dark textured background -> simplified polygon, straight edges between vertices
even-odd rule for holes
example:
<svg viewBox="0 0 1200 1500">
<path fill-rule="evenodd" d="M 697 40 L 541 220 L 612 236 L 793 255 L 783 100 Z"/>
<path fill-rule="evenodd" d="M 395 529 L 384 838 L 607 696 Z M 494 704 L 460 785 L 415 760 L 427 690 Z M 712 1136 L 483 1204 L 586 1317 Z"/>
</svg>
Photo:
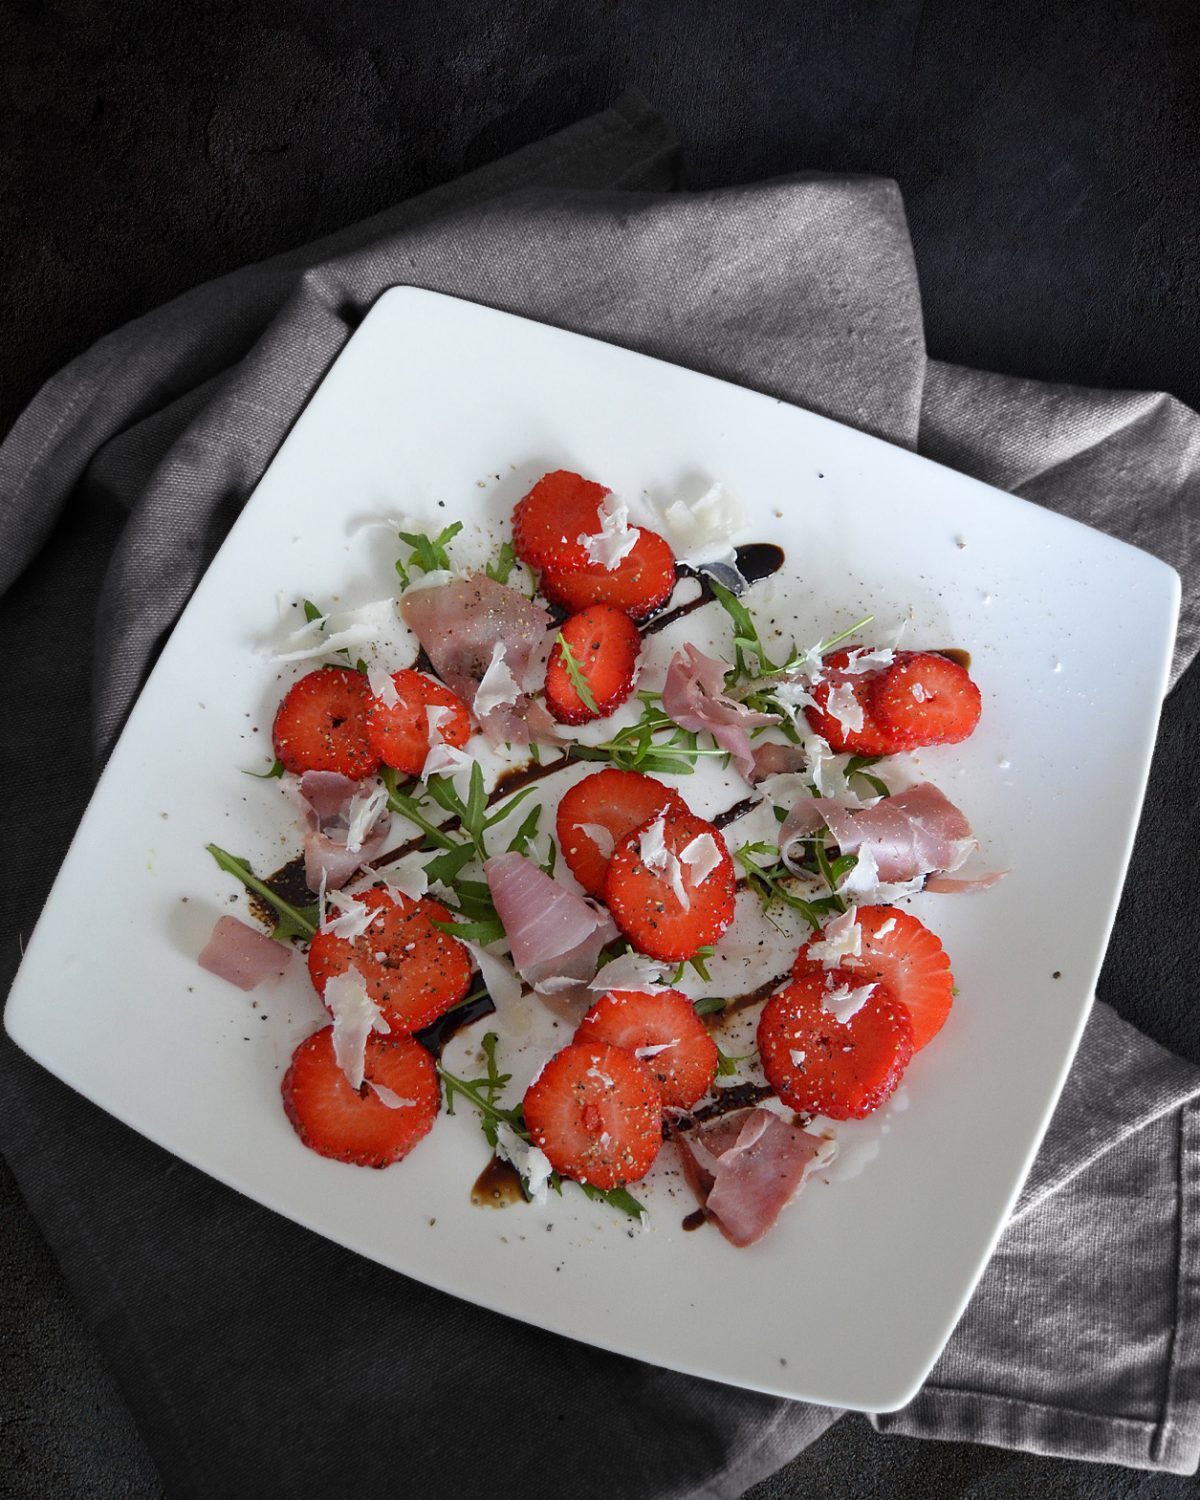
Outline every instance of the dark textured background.
<svg viewBox="0 0 1200 1500">
<path fill-rule="evenodd" d="M 528 142 L 638 86 L 676 126 L 696 188 L 811 167 L 893 174 L 905 192 L 932 355 L 1049 380 L 1164 389 L 1200 406 L 1200 7 L 1192 0 L 712 0 L 637 5 L 630 0 L 517 0 L 495 5 L 374 0 L 162 3 L 0 0 L 0 433 L 49 374 L 105 331 L 203 279 L 307 240 Z M 6 1176 L 0 1178 L 0 1495 L 151 1500 L 163 1493 L 155 1471 L 44 1244 Z M 1193 670 L 1168 703 L 1152 795 L 1100 993 L 1173 1048 L 1200 1059 L 1200 1030 L 1189 991 L 1197 930 L 1190 853 L 1200 835 L 1197 801 L 1200 674 Z M 858 1418 L 841 1423 L 755 1498 L 1096 1496 L 1164 1500 L 1195 1494 L 1195 1483 L 956 1445 L 879 1439 Z M 64 850 L 71 830 L 49 830 Z"/>
</svg>

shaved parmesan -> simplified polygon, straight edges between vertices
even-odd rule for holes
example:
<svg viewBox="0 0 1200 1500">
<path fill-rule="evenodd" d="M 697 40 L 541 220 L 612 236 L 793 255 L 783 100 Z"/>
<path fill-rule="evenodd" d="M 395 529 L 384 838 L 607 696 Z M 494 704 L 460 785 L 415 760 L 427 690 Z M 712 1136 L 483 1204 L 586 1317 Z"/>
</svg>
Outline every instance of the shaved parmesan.
<svg viewBox="0 0 1200 1500">
<path fill-rule="evenodd" d="M 490 662 L 480 682 L 474 698 L 473 708 L 477 718 L 481 719 L 496 709 L 515 705 L 521 696 L 521 690 L 506 662 L 506 645 L 498 640 L 493 647 Z"/>
<path fill-rule="evenodd" d="M 549 1160 L 541 1149 L 525 1140 L 507 1123 L 501 1122 L 496 1127 L 496 1154 L 511 1164 L 520 1176 L 530 1199 L 540 1205 L 547 1201 L 547 1184 L 554 1170 Z"/>
<path fill-rule="evenodd" d="M 721 863 L 721 853 L 711 833 L 704 832 L 692 839 L 680 852 L 679 860 L 689 868 L 692 886 L 700 886 Z"/>
<path fill-rule="evenodd" d="M 388 890 L 414 901 L 419 900 L 427 894 L 429 887 L 428 877 L 419 855 L 411 854 L 404 857 L 388 869 L 385 878 L 385 884 Z"/>
<path fill-rule="evenodd" d="M 360 852 L 366 838 L 387 810 L 388 795 L 385 787 L 379 782 L 372 787 L 364 788 L 355 794 L 347 808 L 346 852 L 352 854 Z"/>
<path fill-rule="evenodd" d="M 672 892 L 685 911 L 690 910 L 690 898 L 684 885 L 682 869 L 679 858 L 665 843 L 665 815 L 660 813 L 658 817 L 639 833 L 639 850 L 641 858 L 647 869 L 665 877 L 671 887 Z"/>
<path fill-rule="evenodd" d="M 390 1089 L 373 1081 L 368 1081 L 368 1086 L 385 1106 L 391 1109 L 416 1107 L 417 1101 L 409 1098 L 400 1096 Z"/>
<path fill-rule="evenodd" d="M 388 708 L 403 707 L 403 702 L 395 686 L 392 673 L 376 665 L 368 666 L 367 679 L 371 693 Z"/>
<path fill-rule="evenodd" d="M 388 598 L 367 603 L 350 610 L 331 612 L 313 619 L 287 638 L 284 650 L 271 653 L 278 662 L 296 662 L 317 658 L 345 649 L 373 644 L 382 636 L 393 632 L 397 621 L 395 599 Z"/>
<path fill-rule="evenodd" d="M 642 1046 L 634 1049 L 634 1056 L 640 1059 L 652 1058 L 679 1044 L 677 1038 L 665 1043 Z"/>
<path fill-rule="evenodd" d="M 862 730 L 864 723 L 864 712 L 851 684 L 842 682 L 831 688 L 826 701 L 825 711 L 836 720 L 847 733 L 854 733 Z"/>
<path fill-rule="evenodd" d="M 578 539 L 593 564 L 600 565 L 609 571 L 615 570 L 635 547 L 641 531 L 628 525 L 628 505 L 610 492 L 605 497 L 599 508 L 601 531 L 594 534 L 580 534 Z"/>
<path fill-rule="evenodd" d="M 340 891 L 335 890 L 328 893 L 328 901 L 342 914 L 333 919 L 322 923 L 322 930 L 334 936 L 348 940 L 353 940 L 363 935 L 377 915 L 377 911 L 365 903 L 350 898 Z"/>
<path fill-rule="evenodd" d="M 390 1033 L 390 1026 L 368 994 L 362 976 L 352 965 L 344 973 L 334 976 L 327 982 L 323 998 L 333 1017 L 333 1046 L 336 1060 L 351 1087 L 357 1091 L 363 1084 L 366 1042 L 371 1032 Z"/>
<path fill-rule="evenodd" d="M 853 987 L 844 983 L 826 990 L 822 997 L 822 1007 L 842 1025 L 847 1025 L 868 1001 L 876 988 L 875 982 Z"/>
<path fill-rule="evenodd" d="M 610 859 L 615 849 L 615 842 L 613 834 L 606 826 L 593 823 L 580 823 L 575 826 L 595 844 L 601 856 Z"/>
<path fill-rule="evenodd" d="M 691 503 L 677 498 L 662 511 L 662 525 L 675 553 L 682 560 L 693 564 L 730 560 L 734 554 L 732 539 L 746 524 L 743 511 L 721 483 L 716 483 Z"/>
<path fill-rule="evenodd" d="M 602 967 L 588 986 L 591 991 L 625 991 L 652 992 L 670 987 L 661 982 L 663 967 L 660 961 L 641 954 L 630 952 L 618 957 Z"/>
<path fill-rule="evenodd" d="M 793 1065 L 798 1068 L 802 1067 L 806 1059 L 806 1051 L 798 1049 L 790 1049 L 790 1058 Z"/>
<path fill-rule="evenodd" d="M 851 906 L 846 912 L 837 916 L 824 927 L 820 939 L 808 944 L 807 955 L 810 959 L 821 962 L 824 968 L 831 969 L 838 967 L 842 960 L 849 957 L 860 957 L 862 948 L 862 930 L 857 918 L 857 907 Z"/>
</svg>

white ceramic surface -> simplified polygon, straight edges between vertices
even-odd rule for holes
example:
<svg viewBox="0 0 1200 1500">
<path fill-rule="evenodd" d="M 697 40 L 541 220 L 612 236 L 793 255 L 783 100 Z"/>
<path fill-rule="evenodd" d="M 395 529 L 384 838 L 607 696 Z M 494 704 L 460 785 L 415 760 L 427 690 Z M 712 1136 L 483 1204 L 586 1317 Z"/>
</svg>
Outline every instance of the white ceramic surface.
<svg viewBox="0 0 1200 1500">
<path fill-rule="evenodd" d="M 301 415 L 168 641 L 92 801 L 31 942 L 4 1015 L 9 1034 L 51 1072 L 168 1150 L 296 1221 L 421 1281 L 568 1336 L 716 1380 L 853 1408 L 891 1410 L 911 1397 L 945 1342 L 987 1258 L 1044 1129 L 1087 1014 L 1134 833 L 1166 678 L 1179 592 L 1174 572 L 1146 554 L 874 439 L 782 403 L 607 345 L 424 291 L 400 288 L 381 297 Z M 914 909 L 944 937 L 961 991 L 947 1028 L 910 1068 L 902 1103 L 848 1144 L 829 1185 L 815 1181 L 759 1246 L 737 1252 L 715 1232 L 683 1233 L 687 1190 L 666 1170 L 638 1191 L 651 1210 L 646 1233 L 570 1189 L 545 1208 L 475 1209 L 468 1192 L 488 1153 L 472 1115 L 443 1119 L 408 1161 L 382 1174 L 331 1164 L 300 1147 L 279 1105 L 278 1083 L 294 1045 L 323 1019 L 300 962 L 278 989 L 247 996 L 198 969 L 194 956 L 236 889 L 203 852 L 210 839 L 270 870 L 295 850 L 294 822 L 277 786 L 238 774 L 268 764 L 272 707 L 300 667 L 277 668 L 263 652 L 299 597 L 352 604 L 381 596 L 393 583 L 394 534 L 360 522 L 388 515 L 468 520 L 463 556 L 486 550 L 478 528 L 502 522 L 532 480 L 551 467 L 578 468 L 640 503 L 723 481 L 748 513 L 744 540 L 780 540 L 789 556 L 785 583 L 749 603 L 806 646 L 872 610 L 882 627 L 910 617 L 905 644 L 966 646 L 985 697 L 982 727 L 967 745 L 924 753 L 915 772 L 935 780 L 973 819 L 987 864 L 1011 867 L 1009 879 L 985 895 L 919 898 Z M 732 785 L 710 775 L 680 787 L 702 813 L 721 805 Z M 724 620 L 712 605 L 672 639 L 723 640 Z"/>
</svg>

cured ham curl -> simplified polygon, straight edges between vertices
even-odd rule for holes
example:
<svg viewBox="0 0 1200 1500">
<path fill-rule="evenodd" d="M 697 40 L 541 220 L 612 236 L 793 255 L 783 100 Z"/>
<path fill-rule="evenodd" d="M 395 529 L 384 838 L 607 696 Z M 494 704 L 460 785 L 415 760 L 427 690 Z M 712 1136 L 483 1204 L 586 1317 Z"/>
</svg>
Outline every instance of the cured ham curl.
<svg viewBox="0 0 1200 1500">
<path fill-rule="evenodd" d="M 771 1228 L 784 1208 L 793 1200 L 809 1172 L 830 1162 L 835 1148 L 830 1140 L 816 1136 L 769 1110 L 755 1107 L 736 1110 L 674 1135 L 686 1176 L 707 1216 L 734 1245 L 742 1247 L 755 1243 Z"/>
<path fill-rule="evenodd" d="M 484 871 L 496 910 L 509 940 L 514 965 L 530 985 L 551 990 L 563 988 L 557 981 L 585 984 L 595 976 L 600 949 L 619 934 L 610 916 L 593 902 L 559 884 L 525 856 L 511 851 L 487 859 Z"/>
<path fill-rule="evenodd" d="M 755 776 L 755 761 L 748 730 L 780 722 L 778 716 L 755 711 L 725 693 L 726 664 L 703 653 L 689 643 L 676 652 L 668 668 L 662 692 L 663 710 L 681 727 L 692 732 L 706 732 L 731 755 L 739 772 L 749 780 Z"/>
<path fill-rule="evenodd" d="M 857 854 L 872 861 L 880 882 L 907 882 L 931 873 L 957 870 L 978 845 L 966 816 L 932 784 L 925 782 L 864 808 L 849 808 L 837 800 L 824 797 L 802 798 L 790 812 L 780 832 L 780 847 L 786 861 L 795 844 L 826 826 L 842 854 Z"/>
<path fill-rule="evenodd" d="M 292 794 L 301 807 L 307 827 L 304 843 L 305 880 L 311 891 L 319 892 L 323 877 L 327 889 L 337 889 L 346 884 L 357 871 L 382 852 L 388 840 L 390 822 L 385 789 L 377 783 L 362 784 L 336 772 L 307 771 Z"/>
<path fill-rule="evenodd" d="M 532 705 L 523 689 L 536 673 L 536 664 L 547 643 L 552 620 L 548 611 L 522 594 L 480 573 L 407 593 L 400 602 L 401 615 L 418 638 L 437 675 L 459 697 L 473 707 L 481 727 L 491 740 L 525 744 L 532 738 L 549 738 L 545 714 L 531 720 Z"/>
<path fill-rule="evenodd" d="M 218 918 L 207 944 L 198 956 L 199 966 L 248 992 L 268 980 L 280 978 L 287 971 L 291 958 L 291 950 L 238 919 L 227 915 Z"/>
</svg>

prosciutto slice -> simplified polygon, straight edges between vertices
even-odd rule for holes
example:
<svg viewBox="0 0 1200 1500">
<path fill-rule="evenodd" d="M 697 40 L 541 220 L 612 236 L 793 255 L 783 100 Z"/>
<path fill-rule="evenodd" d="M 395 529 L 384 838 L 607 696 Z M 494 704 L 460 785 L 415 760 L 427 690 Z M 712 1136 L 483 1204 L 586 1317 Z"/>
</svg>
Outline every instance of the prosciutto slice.
<svg viewBox="0 0 1200 1500">
<path fill-rule="evenodd" d="M 287 970 L 291 960 L 291 949 L 236 918 L 226 915 L 218 919 L 207 943 L 198 957 L 199 966 L 248 992 L 268 980 L 280 978 Z"/>
<path fill-rule="evenodd" d="M 510 852 L 488 858 L 483 867 L 495 907 L 508 937 L 514 965 L 527 982 L 535 988 L 547 987 L 551 991 L 567 987 L 562 981 L 585 984 L 595 976 L 600 949 L 618 935 L 610 915 L 588 899 L 558 883 L 524 855 Z"/>
<path fill-rule="evenodd" d="M 755 775 L 755 762 L 749 736 L 750 729 L 780 722 L 778 716 L 754 711 L 725 693 L 726 664 L 705 654 L 689 643 L 675 653 L 668 668 L 662 692 L 663 710 L 682 728 L 695 732 L 708 732 L 721 747 L 729 752 L 739 772 L 749 780 Z"/>
<path fill-rule="evenodd" d="M 906 882 L 931 873 L 957 870 L 978 845 L 966 816 L 931 783 L 923 783 L 867 807 L 851 808 L 834 799 L 822 797 L 800 799 L 789 814 L 780 832 L 780 848 L 786 860 L 794 844 L 826 825 L 842 854 L 865 854 L 874 862 L 876 878 L 881 882 Z"/>
<path fill-rule="evenodd" d="M 742 1247 L 755 1243 L 771 1228 L 784 1208 L 794 1199 L 809 1171 L 832 1160 L 832 1143 L 765 1109 L 754 1107 L 732 1111 L 674 1136 L 687 1178 L 707 1215 L 734 1245 Z"/>
<path fill-rule="evenodd" d="M 545 725 L 531 725 L 526 688 L 552 623 L 550 613 L 518 592 L 480 573 L 407 593 L 399 603 L 402 617 L 418 638 L 436 673 L 455 694 L 475 709 L 477 695 L 488 679 L 477 717 L 483 731 L 495 742 L 528 743 Z M 513 698 L 503 688 L 509 680 L 522 690 Z"/>
<path fill-rule="evenodd" d="M 292 793 L 301 808 L 307 828 L 304 843 L 305 880 L 311 891 L 319 892 L 323 878 L 327 889 L 338 889 L 347 883 L 357 871 L 385 850 L 391 823 L 384 790 L 378 782 L 361 783 L 334 772 L 309 771 L 303 775 Z"/>
<path fill-rule="evenodd" d="M 807 768 L 808 758 L 803 746 L 765 741 L 755 746 L 752 753 L 753 766 L 749 779 L 756 783 L 775 775 L 801 772 Z"/>
</svg>

